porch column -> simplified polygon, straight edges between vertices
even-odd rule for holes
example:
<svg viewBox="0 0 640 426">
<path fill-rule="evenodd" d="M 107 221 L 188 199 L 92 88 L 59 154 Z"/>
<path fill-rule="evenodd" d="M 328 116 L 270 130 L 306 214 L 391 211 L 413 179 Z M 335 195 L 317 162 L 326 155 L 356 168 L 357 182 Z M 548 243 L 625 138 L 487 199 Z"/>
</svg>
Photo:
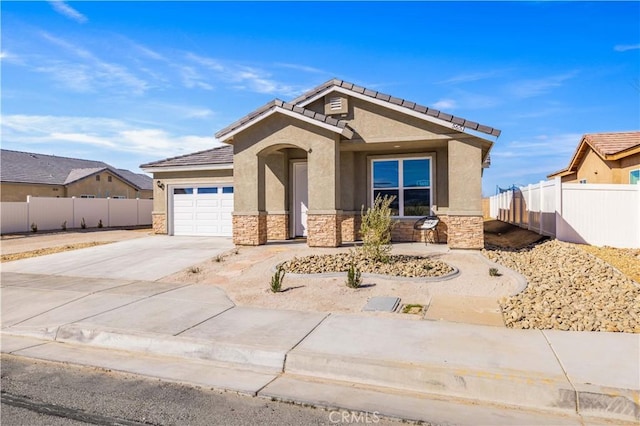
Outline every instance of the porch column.
<svg viewBox="0 0 640 426">
<path fill-rule="evenodd" d="M 288 166 L 288 156 L 282 151 L 277 151 L 270 154 L 265 157 L 265 203 L 267 214 L 266 218 L 267 222 L 267 240 L 285 240 L 289 238 L 289 225 L 288 196 L 287 192 L 289 179 Z"/>
<path fill-rule="evenodd" d="M 482 153 L 480 144 L 475 142 L 452 140 L 448 144 L 449 212 L 442 219 L 446 225 L 448 238 L 447 243 L 451 248 L 480 249 L 484 248 L 484 240 L 482 210 L 482 190 L 481 186 L 482 164 Z"/>
<path fill-rule="evenodd" d="M 233 224 L 233 242 L 238 245 L 261 245 L 267 243 L 267 218 L 265 210 L 265 162 L 264 158 L 257 155 L 250 150 L 245 150 L 234 153 L 234 201 Z"/>
<path fill-rule="evenodd" d="M 307 213 L 307 244 L 311 247 L 337 247 L 342 244 L 341 225 L 340 193 L 340 153 L 339 148 L 340 136 L 336 134 L 332 140 L 322 140 L 318 143 L 314 143 L 308 155 L 308 187 L 309 209 Z"/>
</svg>

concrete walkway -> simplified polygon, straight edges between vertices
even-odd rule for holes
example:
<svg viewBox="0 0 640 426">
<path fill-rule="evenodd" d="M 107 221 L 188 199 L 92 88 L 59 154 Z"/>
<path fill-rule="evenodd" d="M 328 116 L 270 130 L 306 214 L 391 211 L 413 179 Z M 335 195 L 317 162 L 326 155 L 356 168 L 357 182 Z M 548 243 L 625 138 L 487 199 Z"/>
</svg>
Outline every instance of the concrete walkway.
<svg viewBox="0 0 640 426">
<path fill-rule="evenodd" d="M 7 272 L 2 268 L 2 352 L 48 360 L 84 364 L 283 400 L 369 412 L 406 419 L 453 424 L 604 424 L 608 422 L 636 424 L 640 419 L 640 336 L 631 334 L 516 330 L 485 326 L 427 321 L 411 321 L 353 315 L 337 315 L 235 306 L 220 289 L 212 285 L 159 283 L 129 279 L 85 278 Z"/>
<path fill-rule="evenodd" d="M 69 251 L 4 263 L 2 267 L 2 272 L 11 272 L 89 277 L 143 280 L 157 280 L 195 264 L 214 257 L 234 247 L 231 238 L 217 237 L 189 237 L 154 235 L 78 250 Z"/>
</svg>

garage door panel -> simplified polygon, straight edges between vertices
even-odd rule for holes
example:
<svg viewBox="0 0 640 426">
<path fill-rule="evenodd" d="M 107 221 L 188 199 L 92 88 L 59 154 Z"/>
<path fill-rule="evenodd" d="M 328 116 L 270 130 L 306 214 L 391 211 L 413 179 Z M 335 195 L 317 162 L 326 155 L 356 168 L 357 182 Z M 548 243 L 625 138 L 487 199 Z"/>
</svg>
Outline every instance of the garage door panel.
<svg viewBox="0 0 640 426">
<path fill-rule="evenodd" d="M 232 228 L 233 194 L 231 187 L 227 185 L 212 186 L 195 188 L 174 188 L 173 203 L 173 235 L 232 236 Z"/>
</svg>

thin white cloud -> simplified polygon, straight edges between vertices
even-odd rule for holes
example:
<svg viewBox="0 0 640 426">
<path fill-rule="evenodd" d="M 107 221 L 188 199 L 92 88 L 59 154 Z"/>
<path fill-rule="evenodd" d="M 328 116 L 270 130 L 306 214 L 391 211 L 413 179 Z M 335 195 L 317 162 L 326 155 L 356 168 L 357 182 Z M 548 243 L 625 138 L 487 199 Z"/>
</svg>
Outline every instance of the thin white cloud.
<svg viewBox="0 0 640 426">
<path fill-rule="evenodd" d="M 275 66 L 285 68 L 301 71 L 309 73 L 321 74 L 326 74 L 327 72 L 317 68 L 309 66 L 299 64 L 283 63 L 276 63 Z"/>
<path fill-rule="evenodd" d="M 3 117 L 2 124 L 3 143 L 14 145 L 47 145 L 53 142 L 74 144 L 82 146 L 97 148 L 106 148 L 111 151 L 116 152 L 142 154 L 151 158 L 166 157 L 179 154 L 203 150 L 218 145 L 217 141 L 211 136 L 187 135 L 175 135 L 163 129 L 143 127 L 123 120 L 98 117 L 52 116 L 10 115 Z"/>
<path fill-rule="evenodd" d="M 614 46 L 614 50 L 619 52 L 623 52 L 631 50 L 636 50 L 640 49 L 640 44 L 636 44 L 632 45 L 618 45 Z"/>
<path fill-rule="evenodd" d="M 532 79 L 516 81 L 508 86 L 508 89 L 511 94 L 519 98 L 529 98 L 541 95 L 549 92 L 553 89 L 562 86 L 565 81 L 569 80 L 577 75 L 577 71 L 572 71 L 567 73 L 538 79 Z"/>
<path fill-rule="evenodd" d="M 457 105 L 455 100 L 449 99 L 442 99 L 432 104 L 433 108 L 444 110 L 450 110 L 454 109 Z"/>
<path fill-rule="evenodd" d="M 135 75 L 126 67 L 120 64 L 113 63 L 102 60 L 87 49 L 45 32 L 41 32 L 42 37 L 53 44 L 62 48 L 77 58 L 69 59 L 58 59 L 40 58 L 34 67 L 36 71 L 50 74 L 52 78 L 72 90 L 80 92 L 90 92 L 108 88 L 117 92 L 140 95 L 149 89 L 149 83 Z"/>
<path fill-rule="evenodd" d="M 524 140 L 517 140 L 511 141 L 496 147 L 491 153 L 492 157 L 501 158 L 524 158 L 528 159 L 533 158 L 550 158 L 554 159 L 561 158 L 566 159 L 572 155 L 581 139 L 582 135 L 577 133 L 565 133 L 567 134 L 549 135 L 542 134 L 534 136 Z M 550 169 L 549 173 L 554 171 Z"/>
<path fill-rule="evenodd" d="M 493 71 L 461 74 L 436 82 L 436 84 L 454 84 L 472 82 L 492 78 L 504 73 L 504 70 L 495 70 Z"/>
<path fill-rule="evenodd" d="M 55 0 L 49 2 L 53 9 L 57 12 L 64 16 L 73 20 L 79 23 L 84 23 L 88 22 L 88 18 L 84 15 L 73 8 L 61 0 Z"/>
<path fill-rule="evenodd" d="M 193 67 L 187 66 L 180 66 L 179 69 L 183 85 L 187 88 L 197 88 L 207 90 L 213 90 L 213 86 L 205 81 L 204 77 Z"/>
</svg>

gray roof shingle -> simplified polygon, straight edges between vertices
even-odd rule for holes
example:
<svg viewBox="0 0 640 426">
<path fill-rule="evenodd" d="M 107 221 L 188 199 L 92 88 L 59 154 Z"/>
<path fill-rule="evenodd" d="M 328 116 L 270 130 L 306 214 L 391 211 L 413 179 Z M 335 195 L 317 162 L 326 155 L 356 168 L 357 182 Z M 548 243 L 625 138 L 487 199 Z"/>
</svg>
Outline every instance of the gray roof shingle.
<svg viewBox="0 0 640 426">
<path fill-rule="evenodd" d="M 129 171 L 123 172 L 101 161 L 89 160 L 65 157 L 1 149 L 0 154 L 0 181 L 5 182 L 59 185 L 65 185 L 96 173 L 103 170 L 107 170 L 131 184 L 139 189 L 152 189 L 152 179 L 145 175 L 139 175 Z M 138 176 L 135 180 L 128 178 L 132 175 Z"/>
<path fill-rule="evenodd" d="M 367 89 L 339 79 L 332 79 L 323 84 L 312 89 L 295 99 L 290 103 L 298 105 L 313 97 L 331 87 L 338 87 L 353 91 L 360 94 L 396 105 L 446 121 L 461 125 L 467 128 L 497 137 L 501 134 L 500 130 L 458 117 L 439 111 L 439 110 L 427 107 L 379 92 Z"/>
<path fill-rule="evenodd" d="M 142 168 L 156 168 L 167 167 L 186 166 L 220 164 L 233 164 L 233 147 L 229 145 L 224 145 L 211 149 L 184 155 L 169 158 L 148 163 L 141 165 Z"/>
<path fill-rule="evenodd" d="M 288 103 L 278 99 L 274 99 L 261 107 L 214 134 L 216 138 L 221 138 L 236 129 L 278 107 L 282 108 L 318 121 L 343 129 L 347 128 L 347 124 L 346 121 L 336 119 L 304 108 L 292 103 Z"/>
</svg>

